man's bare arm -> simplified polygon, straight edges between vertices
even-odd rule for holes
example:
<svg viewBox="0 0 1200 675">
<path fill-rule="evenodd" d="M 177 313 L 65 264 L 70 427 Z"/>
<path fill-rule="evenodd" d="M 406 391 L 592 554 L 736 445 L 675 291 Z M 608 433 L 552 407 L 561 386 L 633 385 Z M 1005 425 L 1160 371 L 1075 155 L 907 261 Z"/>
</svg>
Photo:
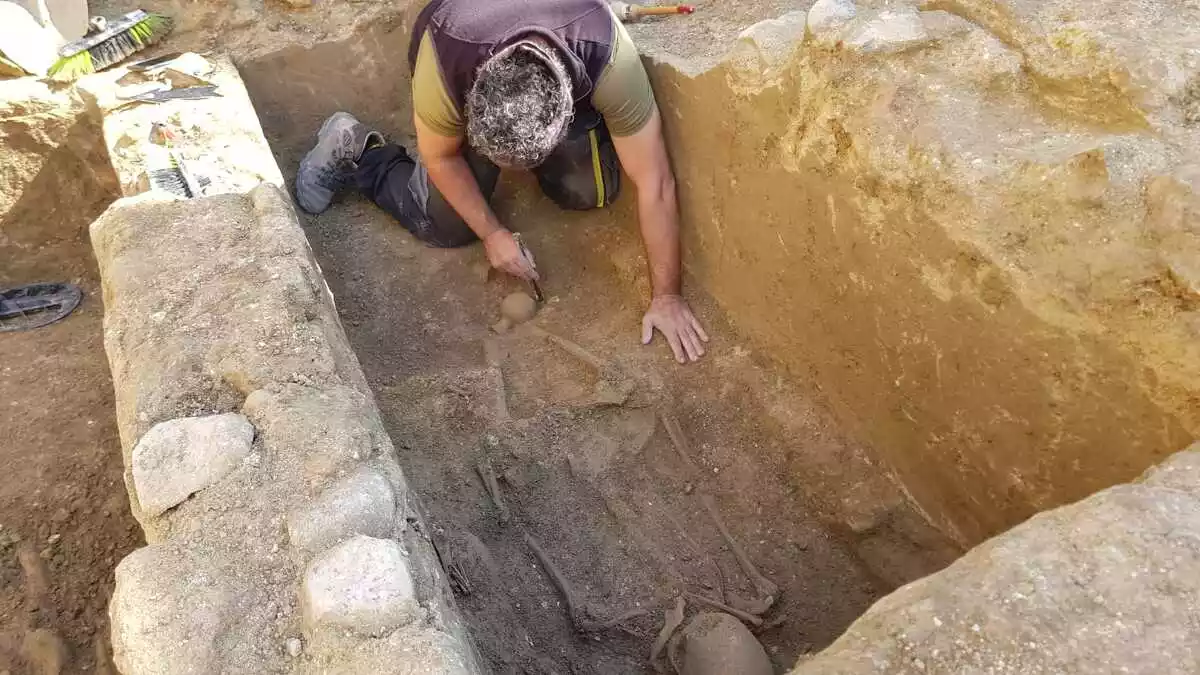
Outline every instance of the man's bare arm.
<svg viewBox="0 0 1200 675">
<path fill-rule="evenodd" d="M 681 273 L 678 208 L 675 182 L 663 140 L 660 115 L 656 109 L 650 119 L 641 130 L 630 136 L 613 138 L 615 148 L 624 169 L 636 186 L 640 229 L 647 254 L 652 291 L 651 305 L 643 320 L 643 343 L 649 343 L 656 328 L 666 338 L 677 360 L 682 363 L 687 359 L 694 361 L 704 354 L 703 344 L 709 338 L 681 294 Z"/>
<path fill-rule="evenodd" d="M 525 256 L 509 230 L 502 225 L 488 204 L 462 152 L 463 139 L 441 136 L 424 124 L 419 115 L 414 115 L 418 148 L 430 179 L 448 202 L 471 229 L 484 243 L 489 260 L 493 266 L 520 278 L 537 279 L 537 274 L 532 261 Z"/>
</svg>

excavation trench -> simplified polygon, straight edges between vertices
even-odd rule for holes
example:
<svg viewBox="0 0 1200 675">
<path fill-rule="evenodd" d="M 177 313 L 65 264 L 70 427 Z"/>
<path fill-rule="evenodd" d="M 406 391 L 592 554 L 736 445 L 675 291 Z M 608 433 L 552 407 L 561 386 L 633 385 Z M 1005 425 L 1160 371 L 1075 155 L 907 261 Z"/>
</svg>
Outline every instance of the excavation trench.
<svg viewBox="0 0 1200 675">
<path fill-rule="evenodd" d="M 493 330 L 501 299 L 525 286 L 490 273 L 480 246 L 444 251 L 426 247 L 357 193 L 348 195 L 318 217 L 298 213 L 410 480 L 425 501 L 435 544 L 484 665 L 493 672 L 644 672 L 650 643 L 674 597 L 687 592 L 734 605 L 757 594 L 703 505 L 711 497 L 733 536 L 763 573 L 779 586 L 778 600 L 756 632 L 779 670 L 831 642 L 868 606 L 892 588 L 938 569 L 958 553 L 908 505 L 897 487 L 861 446 L 844 434 L 814 393 L 783 380 L 777 368 L 742 342 L 717 305 L 695 284 L 688 289 L 714 339 L 701 363 L 677 367 L 662 342 L 646 348 L 638 340 L 647 292 L 631 187 L 605 212 L 569 213 L 558 210 L 526 175 L 506 172 L 492 204 L 503 221 L 518 229 L 535 252 L 546 301 L 532 322 L 501 334 Z M 291 177 L 325 115 L 345 109 L 403 144 L 411 141 L 398 31 L 373 26 L 343 42 L 286 50 L 240 64 L 242 73 L 284 176 Z M 599 633 L 581 635 L 524 537 L 531 534 L 583 598 L 613 615 L 642 608 L 650 613 Z M 483 476 L 493 473 L 505 507 L 499 509 Z M 343 68 L 356 74 L 337 83 L 326 76 Z"/>
<path fill-rule="evenodd" d="M 0 195 L 0 285 L 67 279 L 84 288 L 84 304 L 67 322 L 6 337 L 0 385 L 13 431 L 0 459 L 15 469 L 0 485 L 1 656 L 23 669 L 56 634 L 78 668 L 107 668 L 103 609 L 114 564 L 139 541 L 122 494 L 120 459 L 148 544 L 120 567 L 112 614 L 126 672 L 161 672 L 182 663 L 200 673 L 253 663 L 258 672 L 332 668 L 371 673 L 420 645 L 413 667 L 452 662 L 469 671 L 472 643 L 484 670 L 500 673 L 648 673 L 647 654 L 665 612 L 683 595 L 691 615 L 712 602 L 748 609 L 773 584 L 773 604 L 747 618 L 779 672 L 828 646 L 883 595 L 952 563 L 966 549 L 1039 513 L 1126 480 L 1186 444 L 1195 425 L 1178 318 L 1195 309 L 1182 267 L 1156 249 L 1130 248 L 1110 270 L 1113 279 L 1154 271 L 1130 302 L 1090 316 L 1092 297 L 1061 280 L 1076 272 L 1036 245 L 1040 226 L 1070 234 L 1076 217 L 1118 228 L 1133 213 L 1104 189 L 1138 194 L 1147 230 L 1181 248 L 1191 202 L 1183 178 L 1118 182 L 1150 141 L 1046 112 L 1019 60 L 982 28 L 941 12 L 892 12 L 859 2 L 872 42 L 832 41 L 805 31 L 805 13 L 777 3 L 753 2 L 632 28 L 655 86 L 678 179 L 689 296 L 713 338 L 701 363 L 677 367 L 664 344 L 638 343 L 648 291 L 631 185 L 607 211 L 560 212 L 525 174 L 505 173 L 492 206 L 534 249 L 546 299 L 531 323 L 495 331 L 501 298 L 526 288 L 489 270 L 480 248 L 427 249 L 364 197 L 349 193 L 318 217 L 294 213 L 282 192 L 327 115 L 345 109 L 397 142 L 412 143 L 405 44 L 413 9 L 329 5 L 305 19 L 264 8 L 282 48 L 239 29 L 226 36 L 242 79 L 225 60 L 214 74 L 228 96 L 180 124 L 202 166 L 229 179 L 215 197 L 190 201 L 122 200 L 92 226 L 105 286 L 108 358 L 117 377 L 115 402 L 101 356 L 99 285 L 82 229 L 118 195 L 142 193 L 137 154 L 102 147 L 138 148 L 160 108 L 134 108 L 110 128 L 63 91 L 14 91 L 12 99 L 36 102 L 0 120 L 4 152 L 17 158 Z M 1038 644 L 1037 664 L 1104 652 L 1063 621 L 1024 621 L 1023 607 L 997 600 L 1015 583 L 1050 584 L 1031 613 L 1055 617 L 1076 601 L 1084 621 L 1104 614 L 1082 571 L 1095 564 L 1089 532 L 1114 517 L 1134 533 L 1115 546 L 1132 560 L 1159 558 L 1160 504 L 1191 491 L 1186 457 L 1152 481 L 1046 514 L 979 547 L 945 572 L 896 592 L 813 664 L 872 667 L 891 649 L 957 673 L 997 661 L 987 649 L 943 649 L 946 640 L 990 640 L 1006 649 Z M 255 429 L 242 458 L 151 512 L 131 479 L 132 447 L 158 424 L 217 413 L 243 416 Z M 323 563 L 361 546 L 402 554 L 412 607 L 388 634 L 314 611 Z M 1003 134 L 1122 146 L 1102 172 L 1103 151 L 1065 155 L 1053 144 L 983 146 Z M 200 47 L 213 29 L 199 17 L 184 18 L 173 48 Z M 1112 582 L 1119 612 L 1159 597 Z M 995 51 L 985 75 L 958 72 L 982 46 Z M 362 479 L 379 489 L 350 506 L 338 501 Z M 373 574 L 367 568 L 342 589 L 348 599 Z M 1154 493 L 1141 511 L 1121 498 Z M 927 40 L 909 41 L 917 20 Z M 963 99 L 978 119 L 962 122 Z"/>
<path fill-rule="evenodd" d="M 702 5 L 694 18 L 632 26 L 655 89 L 679 186 L 689 293 L 716 337 L 701 364 L 677 368 L 661 345 L 641 347 L 637 328 L 648 293 L 630 186 L 606 212 L 558 212 L 525 174 L 505 175 L 493 204 L 502 220 L 522 232 L 537 256 L 548 300 L 533 323 L 498 336 L 490 331 L 500 299 L 521 285 L 486 275 L 482 251 L 425 249 L 370 203 L 352 194 L 319 217 L 300 216 L 390 431 L 426 501 L 442 558 L 458 578 L 458 602 L 487 665 L 500 673 L 567 668 L 626 673 L 642 667 L 655 620 L 632 620 L 632 632 L 580 637 L 522 535 L 529 531 L 585 598 L 615 612 L 644 607 L 664 611 L 677 593 L 750 595 L 747 581 L 700 506 L 711 495 L 733 535 L 782 591 L 758 635 L 781 670 L 829 643 L 874 600 L 1035 515 L 1128 480 L 1185 446 L 1195 436 L 1194 271 L 1172 248 L 1194 251 L 1195 174 L 1184 159 L 1196 133 L 1176 126 L 1178 110 L 1144 105 L 1169 140 L 1151 138 L 1107 117 L 1107 75 L 1062 74 L 1055 68 L 1073 53 L 1044 54 L 954 2 L 944 11 L 861 2 L 798 7 L 754 2 Z M 249 56 L 240 64 L 278 162 L 290 177 L 324 116 L 345 109 L 400 143 L 412 141 L 404 45 L 413 11 L 369 23 L 326 42 Z M 1075 589 L 1087 557 L 1055 570 L 992 554 L 987 544 L 947 572 L 901 592 L 929 640 L 914 647 L 884 601 L 824 658 L 870 665 L 919 651 L 951 673 L 994 658 L 940 647 L 938 592 L 984 623 L 1008 569 Z M 1000 538 L 1010 543 L 1088 539 L 1089 506 L 1050 514 Z M 1105 3 L 1102 35 L 1149 83 L 1160 64 L 1129 45 L 1125 10 Z M 1120 660 L 1122 656 L 1061 642 L 1048 658 Z M 1066 27 L 1032 14 L 1021 18 L 1032 35 L 1059 36 Z M 480 463 L 494 471 L 509 517 L 489 498 Z M 662 418 L 677 420 L 692 457 L 680 456 Z M 1087 100 L 1063 101 L 1044 77 L 1059 77 Z M 1156 545 L 1129 544 L 1131 559 L 1159 556 Z M 1015 607 L 1011 626 L 1034 625 Z M 1059 600 L 1029 613 L 1055 616 Z M 630 395 L 612 400 L 613 377 Z M 1049 635 L 1074 629 L 1054 620 Z M 991 644 L 1010 644 L 1002 627 Z M 955 629 L 977 632 L 975 619 Z"/>
<path fill-rule="evenodd" d="M 714 597 L 755 594 L 702 505 L 702 495 L 714 496 L 732 532 L 767 576 L 781 586 L 780 600 L 760 637 L 783 668 L 799 655 L 827 644 L 880 595 L 948 560 L 909 538 L 925 531 L 918 520 L 885 504 L 888 515 L 862 525 L 863 534 L 827 528 L 815 506 L 822 479 L 794 471 L 792 455 L 799 451 L 845 457 L 860 451 L 808 396 L 779 384 L 743 350 L 710 302 L 696 298 L 716 339 L 703 363 L 679 368 L 662 344 L 648 349 L 638 344 L 641 297 L 619 275 L 639 275 L 636 235 L 627 204 L 618 205 L 624 216 L 559 214 L 518 176 L 507 176 L 496 206 L 535 245 L 547 301 L 535 321 L 500 335 L 491 332 L 501 298 L 522 286 L 500 279 L 484 280 L 486 265 L 479 248 L 456 251 L 428 250 L 363 198 L 350 197 L 304 225 L 338 304 L 339 312 L 411 480 L 421 490 L 444 564 L 461 576 L 458 602 L 493 672 L 589 665 L 596 672 L 639 672 L 661 608 L 683 590 Z M 614 631 L 590 639 L 575 634 L 561 599 L 534 562 L 522 535 L 532 533 L 584 595 L 616 612 L 638 607 L 654 610 L 653 616 L 630 622 L 636 636 Z M 312 139 L 306 136 L 272 140 L 287 174 Z M 490 498 L 478 468 L 490 463 L 512 518 L 507 522 Z M 625 271 L 591 260 L 579 251 L 622 250 L 631 264 Z M 691 460 L 684 458 L 663 423 L 663 417 L 679 421 Z M 875 504 L 863 504 L 864 521 L 880 516 Z M 780 421 L 767 406 L 785 407 L 788 418 Z M 588 358 L 556 337 L 587 351 Z"/>
</svg>

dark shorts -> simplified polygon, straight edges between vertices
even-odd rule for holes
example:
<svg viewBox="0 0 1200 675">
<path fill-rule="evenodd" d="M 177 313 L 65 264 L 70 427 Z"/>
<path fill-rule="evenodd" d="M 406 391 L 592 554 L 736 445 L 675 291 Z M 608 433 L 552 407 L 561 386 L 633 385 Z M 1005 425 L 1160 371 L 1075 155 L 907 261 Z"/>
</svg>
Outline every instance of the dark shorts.
<svg viewBox="0 0 1200 675">
<path fill-rule="evenodd" d="M 420 240 L 437 247 L 460 247 L 477 240 L 475 234 L 445 199 L 429 178 L 424 166 L 410 157 L 401 146 L 390 144 L 367 150 L 360 159 L 356 176 L 357 184 L 364 194 L 391 215 Z M 590 124 L 573 124 L 566 137 L 545 162 L 533 171 L 544 194 L 564 209 L 585 210 L 607 206 L 617 199 L 620 188 L 620 165 L 607 128 L 601 120 Z M 486 200 L 492 198 L 501 168 L 467 147 L 465 158 Z"/>
</svg>

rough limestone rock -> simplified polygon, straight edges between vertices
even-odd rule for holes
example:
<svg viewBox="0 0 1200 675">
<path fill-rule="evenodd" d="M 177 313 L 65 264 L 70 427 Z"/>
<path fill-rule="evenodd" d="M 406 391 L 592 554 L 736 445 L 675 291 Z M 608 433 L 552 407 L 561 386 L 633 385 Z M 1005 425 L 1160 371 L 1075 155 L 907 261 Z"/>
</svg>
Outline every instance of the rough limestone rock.
<svg viewBox="0 0 1200 675">
<path fill-rule="evenodd" d="M 793 670 L 791 675 L 907 673 L 984 673 L 1023 675 L 1062 673 L 1123 673 L 1153 675 L 1200 673 L 1200 625 L 1195 621 L 1200 603 L 1200 447 L 1199 443 L 1150 471 L 1137 483 L 1113 487 L 1073 505 L 1046 512 L 982 544 L 943 571 L 899 589 L 874 605 L 835 644 Z"/>
<path fill-rule="evenodd" d="M 105 292 L 105 344 L 111 366 L 129 487 L 134 500 L 147 484 L 141 468 L 145 449 L 134 446 L 152 431 L 213 416 L 240 420 L 245 448 L 253 437 L 253 449 L 228 472 L 157 519 L 135 507 L 150 546 L 121 562 L 111 613 L 117 660 L 123 674 L 191 673 L 249 675 L 306 671 L 310 664 L 350 664 L 369 654 L 375 664 L 400 662 L 419 672 L 478 672 L 477 662 L 396 455 L 288 199 L 269 183 L 248 193 L 164 202 L 147 195 L 118 200 L 91 228 Z M 420 618 L 412 644 L 372 636 Z M 191 480 L 214 467 L 210 461 L 179 469 L 176 479 Z M 324 549 L 361 530 L 381 537 L 352 539 Z M 322 563 L 307 567 L 310 558 L 323 552 Z"/>
<path fill-rule="evenodd" d="M 370 396 L 355 388 L 344 386 L 309 387 L 293 383 L 283 383 L 252 392 L 245 400 L 243 411 L 254 423 L 258 437 L 267 446 L 288 449 L 276 459 L 280 468 L 293 474 L 314 491 L 325 485 L 360 462 L 372 461 L 377 468 L 384 467 L 399 501 L 406 492 L 404 479 L 397 466 L 391 442 Z"/>
<path fill-rule="evenodd" d="M 312 503 L 294 511 L 287 517 L 288 540 L 304 556 L 310 556 L 354 535 L 365 535 L 378 538 L 390 537 L 395 529 L 396 499 L 392 487 L 386 476 L 374 468 L 365 467 L 331 486 Z"/>
<path fill-rule="evenodd" d="M 305 574 L 302 592 L 306 627 L 310 634 L 328 628 L 340 628 L 367 635 L 381 635 L 416 619 L 420 613 L 404 550 L 397 542 L 358 535 L 326 552 L 311 563 Z"/>
<path fill-rule="evenodd" d="M 854 0 L 817 0 L 810 8 L 806 16 L 806 24 L 808 32 L 815 40 L 825 43 L 829 43 L 836 40 L 844 26 L 857 15 L 857 8 Z"/>
<path fill-rule="evenodd" d="M 749 79 L 754 81 L 752 88 L 757 89 L 778 84 L 791 54 L 804 38 L 808 16 L 805 12 L 794 11 L 775 19 L 757 23 L 739 34 L 727 57 L 727 61 L 732 69 L 736 70 L 740 79 Z"/>
<path fill-rule="evenodd" d="M 845 36 L 841 43 L 849 50 L 867 53 L 876 53 L 897 52 L 919 46 L 928 40 L 930 36 L 918 12 L 912 8 L 904 8 L 900 10 L 885 10 L 864 20 Z"/>
<path fill-rule="evenodd" d="M 219 653 L 219 643 L 233 610 L 235 593 L 217 575 L 194 560 L 177 555 L 160 546 L 150 546 L 136 551 L 122 560 L 115 570 L 116 585 L 109 607 L 114 662 L 122 675 L 204 675 L 222 671 Z"/>
<path fill-rule="evenodd" d="M 134 486 L 141 509 L 147 516 L 154 517 L 181 503 L 191 495 L 219 481 L 249 454 L 254 436 L 254 428 L 244 416 L 235 412 L 221 415 L 176 419 L 157 424 L 146 433 L 134 448 L 132 455 L 132 473 Z"/>
</svg>

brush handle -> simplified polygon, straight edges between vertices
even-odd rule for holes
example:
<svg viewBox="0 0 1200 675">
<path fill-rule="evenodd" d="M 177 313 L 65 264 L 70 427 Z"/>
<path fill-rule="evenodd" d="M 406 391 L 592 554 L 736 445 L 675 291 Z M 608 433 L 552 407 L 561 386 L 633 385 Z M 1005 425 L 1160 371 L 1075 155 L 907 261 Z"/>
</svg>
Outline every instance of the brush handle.
<svg viewBox="0 0 1200 675">
<path fill-rule="evenodd" d="M 134 10 L 112 21 L 93 24 L 99 29 L 77 40 L 68 43 L 59 48 L 59 56 L 65 58 L 78 54 L 120 34 L 124 33 L 141 21 L 149 18 L 150 14 L 142 10 Z"/>
</svg>

